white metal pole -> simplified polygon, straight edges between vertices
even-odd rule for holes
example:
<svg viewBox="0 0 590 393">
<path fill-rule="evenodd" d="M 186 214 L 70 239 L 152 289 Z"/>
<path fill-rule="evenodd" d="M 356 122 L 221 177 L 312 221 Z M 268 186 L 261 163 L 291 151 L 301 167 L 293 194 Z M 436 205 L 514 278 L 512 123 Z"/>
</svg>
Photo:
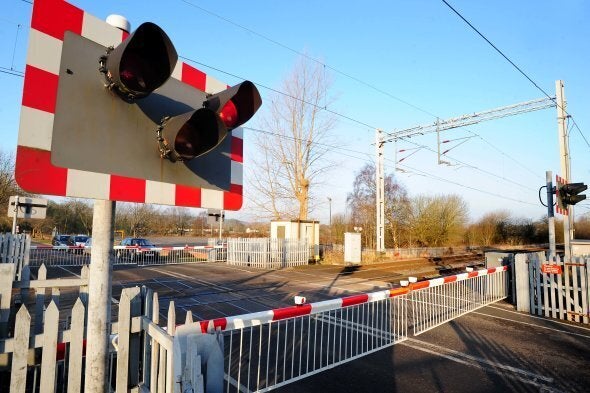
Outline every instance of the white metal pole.
<svg viewBox="0 0 590 393">
<path fill-rule="evenodd" d="M 561 173 L 567 184 L 571 181 L 570 169 L 571 169 L 569 150 L 569 138 L 567 134 L 566 120 L 567 116 L 563 81 L 557 79 L 556 84 L 556 103 L 559 137 L 560 155 Z M 570 261 L 571 255 L 571 240 L 572 236 L 571 229 L 573 210 L 568 204 L 567 209 L 568 214 L 564 218 L 564 239 L 565 257 L 566 261 Z"/>
<path fill-rule="evenodd" d="M 384 160 L 383 149 L 384 151 L 383 131 L 377 128 L 376 133 L 376 149 L 377 153 L 376 172 L 376 252 L 380 253 L 384 252 L 384 196 Z"/>
<path fill-rule="evenodd" d="M 94 204 L 92 238 L 92 248 L 89 279 L 86 366 L 85 375 L 85 392 L 108 392 L 108 368 L 109 342 L 111 315 L 111 265 L 110 261 L 112 254 L 114 234 L 114 218 L 116 205 L 114 201 L 95 200 Z"/>
<path fill-rule="evenodd" d="M 219 216 L 220 221 L 219 232 L 219 240 L 222 240 L 223 223 L 224 217 L 224 212 L 222 209 L 220 212 L 220 218 Z"/>
<path fill-rule="evenodd" d="M 16 233 L 17 219 L 19 208 L 19 197 L 17 196 L 15 196 L 14 201 L 14 214 L 12 226 L 12 234 L 15 235 Z"/>
</svg>

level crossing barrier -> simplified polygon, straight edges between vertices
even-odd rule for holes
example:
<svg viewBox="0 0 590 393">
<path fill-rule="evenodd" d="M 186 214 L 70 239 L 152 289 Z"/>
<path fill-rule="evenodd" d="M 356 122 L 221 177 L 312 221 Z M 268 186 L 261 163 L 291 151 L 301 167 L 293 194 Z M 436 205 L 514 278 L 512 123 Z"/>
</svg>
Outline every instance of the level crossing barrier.
<svg viewBox="0 0 590 393">
<path fill-rule="evenodd" d="M 410 331 L 417 335 L 467 313 L 507 297 L 506 266 L 474 271 L 447 277 L 418 282 L 406 282 L 404 287 L 382 291 L 255 313 L 187 324 L 177 330 L 188 333 L 223 333 L 223 340 L 225 391 L 254 392 L 269 391 L 406 340 Z"/>
<path fill-rule="evenodd" d="M 408 298 L 412 312 L 409 314 L 408 327 L 413 330 L 414 335 L 418 335 L 452 320 L 458 317 L 505 298 L 508 296 L 507 273 L 507 266 L 476 270 L 469 268 L 469 272 L 415 283 L 407 283 L 411 289 Z"/>
<path fill-rule="evenodd" d="M 407 339 L 407 317 L 406 300 L 407 288 L 394 289 L 255 313 L 201 322 L 178 328 L 178 332 L 190 335 L 190 328 L 196 333 L 223 331 L 226 391 L 267 391 L 334 367 Z"/>
</svg>

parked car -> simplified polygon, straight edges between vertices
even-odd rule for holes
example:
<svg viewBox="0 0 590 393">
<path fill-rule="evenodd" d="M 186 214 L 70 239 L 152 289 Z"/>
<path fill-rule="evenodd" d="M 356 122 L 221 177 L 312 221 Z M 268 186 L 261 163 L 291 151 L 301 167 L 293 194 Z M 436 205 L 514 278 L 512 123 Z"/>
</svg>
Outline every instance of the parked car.
<svg viewBox="0 0 590 393">
<path fill-rule="evenodd" d="M 116 255 L 117 259 L 130 259 L 128 260 L 133 261 L 139 258 L 146 258 L 155 259 L 159 258 L 160 254 L 155 245 L 148 240 L 144 238 L 126 238 L 121 241 L 120 245 L 126 247 L 130 247 L 123 249 L 118 249 Z"/>
<path fill-rule="evenodd" d="M 70 238 L 70 235 L 57 235 L 53 237 L 52 241 L 52 245 L 55 246 L 67 246 Z"/>
<path fill-rule="evenodd" d="M 77 250 L 68 250 L 77 253 L 82 253 L 84 245 L 89 238 L 89 236 L 83 235 L 74 235 L 76 236 L 71 236 L 68 241 L 67 245 L 71 247 L 78 247 L 81 249 Z"/>
<path fill-rule="evenodd" d="M 90 236 L 84 244 L 84 248 L 83 253 L 86 254 L 90 255 L 91 253 L 92 243 L 92 239 Z"/>
</svg>

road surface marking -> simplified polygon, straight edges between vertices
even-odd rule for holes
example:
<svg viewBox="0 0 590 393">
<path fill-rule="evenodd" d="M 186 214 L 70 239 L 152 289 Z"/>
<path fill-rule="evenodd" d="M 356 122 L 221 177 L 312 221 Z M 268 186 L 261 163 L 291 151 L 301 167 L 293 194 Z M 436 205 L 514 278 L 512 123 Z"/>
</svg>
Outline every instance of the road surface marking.
<svg viewBox="0 0 590 393">
<path fill-rule="evenodd" d="M 584 326 L 573 325 L 569 323 L 566 323 L 559 320 L 550 319 L 546 317 L 542 317 L 517 311 L 505 309 L 500 307 L 487 306 L 487 307 L 498 310 L 519 315 L 525 317 L 534 318 L 532 319 L 537 319 L 569 327 L 590 332 L 590 328 L 582 327 Z"/>
<path fill-rule="evenodd" d="M 469 366 L 479 368 L 485 371 L 508 377 L 536 387 L 541 388 L 545 391 L 556 391 L 554 387 L 549 386 L 554 380 L 553 378 L 533 373 L 522 369 L 493 362 L 477 357 L 426 342 L 414 339 L 409 339 L 400 343 L 402 345 L 456 362 Z"/>
<path fill-rule="evenodd" d="M 472 314 L 476 314 L 490 317 L 502 320 L 509 321 L 516 323 L 525 325 L 557 332 L 569 335 L 577 336 L 585 338 L 590 339 L 590 335 L 586 335 L 578 333 L 570 332 L 564 330 L 553 328 L 542 326 L 535 324 L 526 322 L 518 321 L 513 319 L 496 316 L 489 314 L 473 311 Z"/>
</svg>

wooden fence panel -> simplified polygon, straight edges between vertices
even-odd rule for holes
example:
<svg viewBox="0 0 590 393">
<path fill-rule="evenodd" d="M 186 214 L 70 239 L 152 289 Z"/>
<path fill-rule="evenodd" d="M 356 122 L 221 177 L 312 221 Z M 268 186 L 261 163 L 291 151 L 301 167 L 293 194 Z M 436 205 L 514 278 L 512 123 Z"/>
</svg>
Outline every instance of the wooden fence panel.
<svg viewBox="0 0 590 393">
<path fill-rule="evenodd" d="M 12 362 L 10 386 L 10 393 L 24 393 L 26 389 L 27 369 L 27 363 L 29 343 L 31 318 L 29 313 L 24 305 L 20 307 L 16 317 L 14 343 L 14 348 L 19 350 L 15 351 L 12 356 Z"/>
<path fill-rule="evenodd" d="M 45 312 L 45 317 L 43 333 L 43 342 L 41 366 L 41 374 L 40 393 L 55 393 L 55 380 L 57 343 L 59 319 L 59 311 L 55 303 L 52 300 Z"/>
<path fill-rule="evenodd" d="M 133 375 L 138 373 L 138 370 L 130 367 L 130 354 L 134 352 L 131 348 L 132 343 L 131 326 L 132 310 L 139 299 L 140 289 L 141 288 L 137 287 L 123 289 L 119 304 L 118 331 L 117 371 L 116 376 L 116 391 L 121 392 L 127 391 L 129 387 L 136 385 L 137 376 Z"/>
<path fill-rule="evenodd" d="M 561 319 L 586 324 L 590 323 L 589 307 L 590 303 L 590 259 L 580 257 L 572 258 L 572 262 L 564 262 L 558 257 L 549 261 L 542 256 L 529 254 L 528 258 L 529 262 L 529 277 L 531 313 L 536 315 Z M 562 273 L 543 273 L 543 264 L 550 264 L 559 266 Z"/>
<path fill-rule="evenodd" d="M 86 323 L 86 312 L 85 307 L 80 297 L 76 302 L 72 310 L 70 329 L 69 364 L 68 362 L 68 393 L 79 393 L 81 390 L 82 372 L 83 342 Z"/>
<path fill-rule="evenodd" d="M 13 263 L 0 264 L 0 338 L 6 337 L 8 333 L 8 323 L 10 316 L 10 309 L 12 293 L 12 283 L 14 274 L 15 264 Z"/>
</svg>

